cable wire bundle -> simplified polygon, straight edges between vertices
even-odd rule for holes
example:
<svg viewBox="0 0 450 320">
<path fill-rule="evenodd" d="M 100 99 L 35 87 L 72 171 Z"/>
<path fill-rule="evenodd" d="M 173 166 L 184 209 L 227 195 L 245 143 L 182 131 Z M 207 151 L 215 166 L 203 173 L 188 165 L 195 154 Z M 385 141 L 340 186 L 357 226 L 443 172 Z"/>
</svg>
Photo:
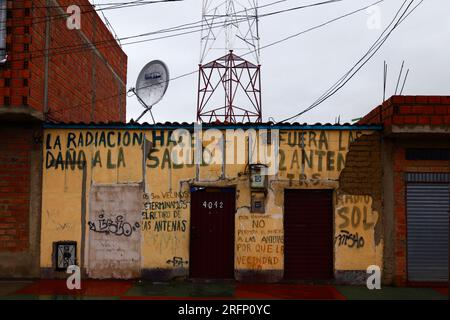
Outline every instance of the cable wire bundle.
<svg viewBox="0 0 450 320">
<path fill-rule="evenodd" d="M 351 80 L 355 75 L 379 50 L 389 37 L 394 30 L 424 1 L 422 0 L 415 6 L 412 9 L 411 7 L 415 2 L 417 0 L 410 0 L 407 6 L 408 0 L 405 0 L 398 10 L 393 19 L 380 35 L 378 38 L 364 55 L 335 83 L 327 90 L 313 103 L 311 105 L 300 112 L 292 116 L 281 121 L 284 122 L 294 120 L 305 113 L 313 109 L 331 97 Z"/>
</svg>

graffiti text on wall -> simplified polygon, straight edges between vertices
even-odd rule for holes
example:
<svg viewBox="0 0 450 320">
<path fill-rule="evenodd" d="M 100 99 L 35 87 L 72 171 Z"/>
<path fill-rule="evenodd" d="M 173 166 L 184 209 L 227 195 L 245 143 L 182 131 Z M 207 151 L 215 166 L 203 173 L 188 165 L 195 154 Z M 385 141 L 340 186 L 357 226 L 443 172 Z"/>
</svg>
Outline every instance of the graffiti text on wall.
<svg viewBox="0 0 450 320">
<path fill-rule="evenodd" d="M 187 228 L 187 220 L 182 218 L 182 211 L 187 209 L 189 204 L 188 198 L 190 193 L 186 192 L 162 192 L 160 193 L 156 193 L 144 194 L 144 209 L 142 212 L 143 223 L 142 227 L 142 231 L 164 232 L 185 232 Z"/>
<path fill-rule="evenodd" d="M 98 221 L 89 221 L 88 224 L 91 231 L 99 233 L 104 233 L 108 235 L 110 234 L 118 236 L 122 236 L 129 237 L 132 233 L 140 228 L 139 222 L 135 222 L 134 224 L 124 221 L 124 217 L 121 215 L 116 216 L 114 220 L 105 218 L 104 211 L 99 215 Z"/>
<path fill-rule="evenodd" d="M 76 132 L 69 132 L 63 137 L 58 134 L 47 133 L 45 147 L 46 151 L 45 158 L 45 165 L 46 169 L 52 168 L 56 169 L 67 170 L 83 169 L 87 165 L 94 167 L 105 167 L 108 169 L 113 169 L 126 166 L 124 152 L 123 148 L 131 146 L 141 146 L 144 138 L 143 133 L 134 133 L 127 131 L 80 131 Z M 88 160 L 84 148 L 93 147 L 97 149 Z"/>
<path fill-rule="evenodd" d="M 336 206 L 335 225 L 336 227 L 334 241 L 336 256 L 335 264 L 337 269 L 344 270 L 357 270 L 367 268 L 367 265 L 378 263 L 380 256 L 375 243 L 375 229 L 379 216 L 378 212 L 372 208 L 373 200 L 371 196 L 367 195 L 359 195 L 339 194 L 338 192 Z"/>
<path fill-rule="evenodd" d="M 277 267 L 281 262 L 281 258 L 284 250 L 282 229 L 274 228 L 268 228 L 270 217 L 254 216 L 242 215 L 238 217 L 240 226 L 237 231 L 236 248 L 238 254 L 236 259 L 238 267 L 249 269 L 260 270 L 266 268 L 272 269 Z"/>
<path fill-rule="evenodd" d="M 338 245 L 339 246 L 347 246 L 350 248 L 356 248 L 358 249 L 364 247 L 364 239 L 361 235 L 360 237 L 357 232 L 353 234 L 346 230 L 341 230 L 339 234 L 335 237 L 335 241 Z"/>
<path fill-rule="evenodd" d="M 370 220 L 372 212 L 370 206 L 370 196 L 354 196 L 346 195 L 343 199 L 343 206 L 337 210 L 337 212 L 342 222 L 337 226 L 340 228 L 347 228 L 350 224 L 354 229 L 362 225 L 363 229 L 366 230 L 373 228 L 374 222 Z"/>
<path fill-rule="evenodd" d="M 310 184 L 314 185 L 314 182 L 319 182 L 327 172 L 339 172 L 344 168 L 349 145 L 363 133 L 359 131 L 355 132 L 349 131 L 347 136 L 341 130 L 336 138 L 328 131 L 323 130 L 317 131 L 309 131 L 298 131 L 280 132 L 280 139 L 279 162 L 279 170 L 291 181 L 295 180 L 302 184 Z"/>
<path fill-rule="evenodd" d="M 180 169 L 184 167 L 191 167 L 195 165 L 206 166 L 210 165 L 235 164 L 247 164 L 249 160 L 253 163 L 262 163 L 266 165 L 264 173 L 273 175 L 278 172 L 278 130 L 254 129 L 232 129 L 220 130 L 212 128 L 203 130 L 201 125 L 194 125 L 194 131 L 193 135 L 188 129 L 183 129 L 154 131 L 149 136 L 153 146 L 148 155 L 147 167 L 152 168 L 159 168 L 163 169 L 167 168 Z"/>
<path fill-rule="evenodd" d="M 183 266 L 188 264 L 188 261 L 183 260 L 183 258 L 181 257 L 174 256 L 173 258 L 166 261 L 166 263 L 174 267 L 183 267 Z"/>
</svg>

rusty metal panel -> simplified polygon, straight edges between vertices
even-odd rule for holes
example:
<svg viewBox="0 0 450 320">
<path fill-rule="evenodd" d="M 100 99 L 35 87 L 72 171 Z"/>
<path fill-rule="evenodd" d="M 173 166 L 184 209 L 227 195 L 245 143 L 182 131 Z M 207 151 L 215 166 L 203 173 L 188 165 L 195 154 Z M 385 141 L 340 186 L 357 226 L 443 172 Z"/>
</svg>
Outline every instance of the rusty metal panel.
<svg viewBox="0 0 450 320">
<path fill-rule="evenodd" d="M 284 271 L 284 279 L 331 279 L 333 276 L 333 253 L 332 190 L 285 190 L 284 228 L 285 232 L 284 247 L 285 252 Z"/>
<path fill-rule="evenodd" d="M 206 189 L 194 190 L 191 194 L 191 228 L 190 251 L 190 278 L 221 279 L 234 279 L 234 247 L 235 201 L 235 189 L 226 188 L 216 189 Z"/>
<path fill-rule="evenodd" d="M 90 211 L 88 237 L 89 235 L 87 273 L 90 278 L 109 278 L 126 279 L 135 278 L 140 276 L 141 247 L 141 234 L 140 229 L 142 205 L 142 193 L 141 186 L 136 184 L 124 184 L 122 185 L 92 185 L 90 195 Z"/>
</svg>

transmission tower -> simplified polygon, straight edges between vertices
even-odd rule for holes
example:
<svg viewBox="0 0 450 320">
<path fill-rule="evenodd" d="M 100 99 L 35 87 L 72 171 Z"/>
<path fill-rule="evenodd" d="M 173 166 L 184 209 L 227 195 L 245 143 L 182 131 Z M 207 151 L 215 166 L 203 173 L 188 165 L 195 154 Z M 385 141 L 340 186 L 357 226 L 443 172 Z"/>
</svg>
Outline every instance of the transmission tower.
<svg viewBox="0 0 450 320">
<path fill-rule="evenodd" d="M 217 58 L 217 51 L 221 52 L 223 56 L 232 49 L 236 55 L 247 54 L 250 50 L 257 65 L 259 62 L 259 48 L 258 11 L 258 0 L 242 0 L 243 4 L 235 0 L 203 0 L 200 63 L 203 63 L 207 58 L 211 58 L 212 53 Z"/>
<path fill-rule="evenodd" d="M 201 47 L 200 56 L 197 107 L 197 122 L 221 122 L 226 123 L 247 122 L 262 122 L 260 67 L 258 17 L 258 0 L 203 0 L 202 17 Z M 243 59 L 243 55 L 248 55 L 254 62 Z M 204 64 L 205 60 L 218 56 L 213 60 Z"/>
</svg>

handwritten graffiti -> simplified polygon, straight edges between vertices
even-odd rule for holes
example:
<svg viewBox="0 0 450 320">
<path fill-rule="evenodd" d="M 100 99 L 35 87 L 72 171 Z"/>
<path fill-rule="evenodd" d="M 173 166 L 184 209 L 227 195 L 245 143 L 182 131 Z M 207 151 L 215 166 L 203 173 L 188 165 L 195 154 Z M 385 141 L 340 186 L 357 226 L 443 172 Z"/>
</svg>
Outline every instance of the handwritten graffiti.
<svg viewBox="0 0 450 320">
<path fill-rule="evenodd" d="M 175 200 L 171 201 L 146 201 L 144 204 L 146 211 L 142 218 L 149 219 L 156 219 L 159 217 L 165 217 L 168 211 L 173 210 L 180 210 L 188 208 L 188 203 L 183 200 Z"/>
<path fill-rule="evenodd" d="M 65 152 L 60 151 L 56 153 L 49 151 L 46 152 L 45 163 L 47 169 L 51 168 L 65 170 L 72 170 L 79 169 L 81 170 L 85 167 L 90 165 L 93 168 L 98 167 L 102 168 L 104 166 L 108 169 L 113 169 L 122 167 L 126 167 L 123 148 L 119 147 L 116 155 L 110 150 L 106 150 L 106 155 L 103 155 L 101 151 L 97 150 L 90 159 L 88 162 L 85 152 L 82 150 L 76 151 L 72 150 L 68 150 Z"/>
<path fill-rule="evenodd" d="M 242 268 L 258 270 L 267 269 L 271 269 L 279 267 L 282 260 L 284 249 L 283 229 L 273 225 L 275 221 L 272 217 L 266 217 L 247 215 L 240 215 L 238 218 L 238 224 L 236 244 L 236 262 L 238 267 Z"/>
<path fill-rule="evenodd" d="M 284 242 L 284 237 L 279 235 L 270 235 L 268 236 L 262 236 L 261 240 L 262 242 L 267 244 L 268 243 L 278 244 L 277 243 L 283 244 Z"/>
<path fill-rule="evenodd" d="M 315 170 L 320 172 L 325 171 L 335 171 L 333 170 L 341 171 L 345 164 L 345 153 L 325 150 L 307 150 L 303 149 L 301 150 L 295 149 L 292 153 L 289 160 L 288 160 L 284 150 L 280 150 L 280 162 L 279 167 L 281 172 L 287 170 L 295 172 L 303 168 Z"/>
<path fill-rule="evenodd" d="M 135 222 L 134 225 L 128 222 L 124 221 L 124 217 L 122 215 L 118 215 L 115 220 L 109 219 L 104 218 L 104 212 L 102 211 L 97 222 L 98 223 L 90 221 L 89 220 L 88 224 L 91 231 L 99 233 L 104 233 L 108 235 L 111 234 L 118 236 L 124 236 L 128 237 L 132 235 L 132 233 L 140 228 L 139 222 Z"/>
<path fill-rule="evenodd" d="M 203 166 L 229 164 L 246 164 L 249 158 L 254 163 L 263 163 L 267 165 L 267 169 L 272 175 L 276 174 L 278 159 L 278 129 L 271 129 L 269 133 L 266 129 L 250 129 L 246 130 L 240 129 L 232 129 L 220 130 L 211 128 L 203 130 L 200 124 L 194 127 L 194 134 L 185 129 L 181 129 L 161 131 L 154 131 L 149 136 L 153 147 L 150 151 L 147 158 L 147 168 L 164 168 L 180 169 L 185 167 L 189 168 L 195 165 Z M 248 150 L 248 157 L 245 156 Z"/>
<path fill-rule="evenodd" d="M 347 133 L 339 132 L 338 136 L 332 135 L 326 131 L 322 130 L 320 131 L 297 131 L 281 132 L 279 137 L 281 147 L 279 157 L 279 169 L 283 175 L 288 174 L 288 180 L 297 180 L 301 183 L 308 179 L 316 180 L 320 178 L 320 173 L 340 172 L 344 168 L 349 145 L 363 133 L 359 131 L 355 133 L 351 131 Z M 297 174 L 301 171 L 300 177 Z"/>
<path fill-rule="evenodd" d="M 344 168 L 348 146 L 356 139 L 362 135 L 361 131 L 338 132 L 338 135 L 325 130 L 305 131 L 284 131 L 270 130 L 270 142 L 268 137 L 269 133 L 263 130 L 230 130 L 220 131 L 215 129 L 214 133 L 200 128 L 201 132 L 193 135 L 187 130 L 183 129 L 187 137 L 175 130 L 153 130 L 148 132 L 146 137 L 143 132 L 104 130 L 81 131 L 69 132 L 63 135 L 48 133 L 45 139 L 45 161 L 46 169 L 81 170 L 86 166 L 95 167 L 104 167 L 111 169 L 126 167 L 125 158 L 127 147 L 142 146 L 147 137 L 152 146 L 147 155 L 146 164 L 148 168 L 174 169 L 191 168 L 196 164 L 202 166 L 214 164 L 222 164 L 224 158 L 227 164 L 245 164 L 248 159 L 245 155 L 250 139 L 258 146 L 258 152 L 251 153 L 257 162 L 266 161 L 269 167 L 274 166 L 272 174 L 279 170 L 284 177 L 288 173 L 292 175 L 300 172 L 309 178 L 318 179 L 310 175 L 321 173 L 326 175 L 332 172 L 339 172 Z M 88 148 L 94 150 L 91 154 L 87 152 Z M 300 175 L 299 180 L 305 180 Z"/>
<path fill-rule="evenodd" d="M 46 169 L 52 168 L 66 170 L 70 169 L 73 170 L 77 169 L 81 170 L 88 165 L 93 168 L 98 167 L 105 167 L 108 169 L 115 169 L 121 167 L 126 167 L 124 147 L 135 146 L 140 146 L 143 142 L 143 133 L 132 133 L 128 131 L 123 132 L 119 131 L 97 131 L 93 132 L 89 131 L 81 131 L 77 132 L 70 132 L 64 137 L 50 133 L 46 134 L 45 148 L 46 152 L 45 159 L 45 165 Z M 92 154 L 92 158 L 88 156 L 83 148 L 92 147 L 99 148 Z"/>
<path fill-rule="evenodd" d="M 358 235 L 358 233 L 353 234 L 346 230 L 341 230 L 339 234 L 335 237 L 335 243 L 337 242 L 338 246 L 347 246 L 350 248 L 356 248 L 358 249 L 364 247 L 365 242 L 363 237 Z"/>
<path fill-rule="evenodd" d="M 183 258 L 174 256 L 171 261 L 170 259 L 166 261 L 166 263 L 172 265 L 174 267 L 181 267 L 188 264 L 188 261 L 184 261 Z"/>
<path fill-rule="evenodd" d="M 327 135 L 329 132 L 322 130 L 320 131 L 282 131 L 280 134 L 280 144 L 286 144 L 290 147 L 313 148 L 317 148 L 320 150 L 328 149 L 332 139 Z M 347 137 L 345 137 L 345 133 L 340 130 L 337 138 L 338 142 L 337 151 L 343 151 L 347 150 L 349 145 L 363 134 L 360 130 L 355 132 L 349 131 Z"/>
<path fill-rule="evenodd" d="M 123 132 L 119 130 L 120 131 L 94 131 L 96 132 L 86 131 L 68 132 L 64 143 L 60 135 L 52 135 L 52 133 L 47 133 L 45 146 L 47 150 L 54 149 L 60 150 L 64 147 L 67 149 L 73 149 L 92 146 L 94 147 L 113 148 L 119 147 L 138 146 L 142 145 L 143 139 L 143 133 L 132 133 L 128 131 Z"/>
<path fill-rule="evenodd" d="M 370 207 L 370 197 L 366 196 L 352 196 L 346 195 L 343 199 L 344 206 L 338 209 L 337 212 L 338 216 L 342 219 L 343 223 L 340 223 L 338 227 L 342 229 L 346 228 L 351 225 L 354 229 L 362 225 L 364 230 L 368 230 L 374 227 L 375 223 L 374 221 L 369 221 L 374 219 L 372 211 Z"/>
<path fill-rule="evenodd" d="M 152 224 L 152 221 L 144 221 L 143 225 L 143 229 L 144 231 L 148 231 L 152 230 L 156 232 L 174 232 L 178 231 L 185 232 L 187 227 L 187 220 L 177 220 L 173 221 L 164 220 L 160 221 L 154 221 Z"/>
<path fill-rule="evenodd" d="M 144 194 L 144 208 L 142 212 L 143 225 L 142 227 L 143 231 L 168 232 L 185 232 L 187 229 L 187 220 L 183 218 L 183 213 L 188 209 L 189 201 L 185 198 L 190 194 L 182 193 L 177 193 L 163 192 L 160 194 Z"/>
</svg>

